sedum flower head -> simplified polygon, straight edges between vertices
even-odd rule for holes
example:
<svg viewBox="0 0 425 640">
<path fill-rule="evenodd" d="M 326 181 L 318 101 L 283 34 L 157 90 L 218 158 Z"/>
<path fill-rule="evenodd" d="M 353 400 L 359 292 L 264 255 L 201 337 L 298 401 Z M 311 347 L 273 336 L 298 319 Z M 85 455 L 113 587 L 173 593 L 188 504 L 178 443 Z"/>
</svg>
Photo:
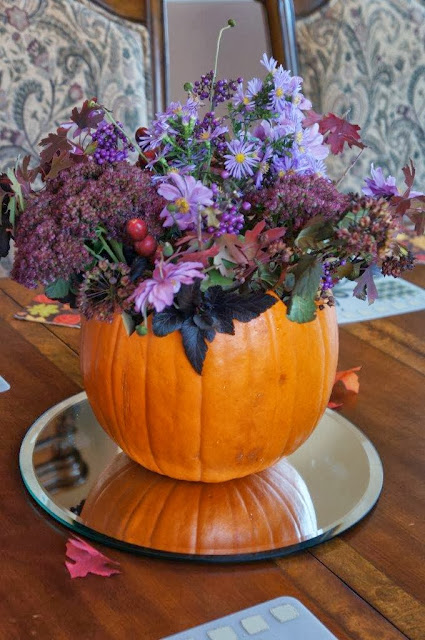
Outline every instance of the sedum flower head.
<svg viewBox="0 0 425 640">
<path fill-rule="evenodd" d="M 54 179 L 47 181 L 44 190 L 38 193 L 19 217 L 16 238 L 17 252 L 12 277 L 27 287 L 35 287 L 38 283 L 47 284 L 59 278 L 68 280 L 72 273 L 81 272 L 91 262 L 91 257 L 85 246 L 86 241 L 96 241 L 96 226 L 102 224 L 109 236 L 120 241 L 124 239 L 126 222 L 135 217 L 145 218 L 150 233 L 157 236 L 161 230 L 159 214 L 164 203 L 151 184 L 151 175 L 125 162 L 101 165 L 90 162 L 76 165 L 63 171 Z"/>
</svg>

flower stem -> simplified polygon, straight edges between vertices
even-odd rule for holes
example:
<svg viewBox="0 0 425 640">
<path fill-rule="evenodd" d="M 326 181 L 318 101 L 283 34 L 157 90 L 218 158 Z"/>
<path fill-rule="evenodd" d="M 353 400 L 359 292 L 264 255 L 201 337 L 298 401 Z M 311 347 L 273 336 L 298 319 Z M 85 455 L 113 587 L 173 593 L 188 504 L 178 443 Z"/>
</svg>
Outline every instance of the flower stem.
<svg viewBox="0 0 425 640">
<path fill-rule="evenodd" d="M 235 21 L 229 18 L 228 24 L 220 30 L 217 41 L 214 68 L 211 89 L 212 93 L 211 94 L 210 110 L 213 111 L 213 104 L 214 86 L 217 75 L 218 59 L 222 35 L 224 31 L 234 27 L 235 25 Z"/>
</svg>

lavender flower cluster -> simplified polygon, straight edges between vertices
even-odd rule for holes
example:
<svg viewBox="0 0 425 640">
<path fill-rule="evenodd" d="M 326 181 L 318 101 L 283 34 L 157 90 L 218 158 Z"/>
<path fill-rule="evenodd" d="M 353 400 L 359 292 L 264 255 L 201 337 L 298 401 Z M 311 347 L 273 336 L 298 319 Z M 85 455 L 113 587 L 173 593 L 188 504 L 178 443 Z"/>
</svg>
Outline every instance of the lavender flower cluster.
<svg viewBox="0 0 425 640">
<path fill-rule="evenodd" d="M 41 163 L 41 171 L 59 161 L 40 193 L 32 192 L 18 218 L 15 231 L 17 254 L 12 277 L 29 287 L 61 280 L 82 280 L 78 300 L 85 316 L 108 320 L 117 309 L 126 310 L 146 324 L 148 312 L 161 313 L 173 305 L 183 285 L 197 285 L 202 292 L 218 284 L 240 292 L 274 289 L 287 305 L 290 319 L 311 321 L 316 308 L 314 300 L 320 297 L 323 304 L 332 304 L 331 288 L 342 277 L 358 278 L 372 265 L 378 265 L 384 274 L 397 276 L 412 266 L 412 255 L 396 242 L 402 214 L 410 211 L 411 202 L 425 197 L 411 188 L 413 177 L 405 167 L 408 189 L 402 197 L 392 176 L 385 177 L 380 167 L 373 167 L 361 196 L 342 194 L 327 177 L 324 162 L 330 150 L 338 154 L 343 148 L 345 126 L 352 127 L 344 140 L 356 144 L 357 128 L 334 116 L 307 115 L 312 105 L 302 94 L 302 80 L 265 55 L 261 62 L 266 71 L 264 78 L 216 80 L 213 70 L 188 87 L 186 102 L 174 102 L 146 128 L 138 129 L 135 146 L 109 112 L 94 101 L 87 101 L 66 127 L 69 145 L 58 160 L 54 144 L 50 165 Z M 291 301 L 294 294 L 311 298 L 304 315 L 291 317 Z M 141 158 L 132 165 L 128 152 L 135 150 Z M 228 111 L 224 116 L 215 108 L 227 101 Z M 18 195 L 12 192 L 3 202 L 19 202 Z M 415 225 L 422 227 L 415 208 Z M 404 202 L 400 210 L 394 203 L 397 199 Z M 344 124 L 337 133 L 338 121 Z"/>
</svg>

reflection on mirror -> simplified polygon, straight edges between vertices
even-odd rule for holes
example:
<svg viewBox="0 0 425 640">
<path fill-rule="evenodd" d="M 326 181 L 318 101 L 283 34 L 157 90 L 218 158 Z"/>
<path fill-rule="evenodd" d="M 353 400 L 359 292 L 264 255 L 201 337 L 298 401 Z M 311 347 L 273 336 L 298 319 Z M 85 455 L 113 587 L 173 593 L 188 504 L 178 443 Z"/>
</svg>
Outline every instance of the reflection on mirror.
<svg viewBox="0 0 425 640">
<path fill-rule="evenodd" d="M 33 497 L 47 512 L 75 532 L 121 548 L 150 555 L 212 561 L 252 560 L 286 554 L 327 539 L 347 529 L 367 514 L 378 498 L 382 485 L 382 465 L 374 447 L 360 431 L 336 412 L 327 411 L 311 437 L 293 454 L 267 470 L 248 477 L 217 484 L 177 481 L 148 471 L 125 456 L 97 423 L 84 393 L 80 393 L 52 408 L 34 423 L 23 441 L 20 457 L 21 470 L 25 484 Z"/>
</svg>

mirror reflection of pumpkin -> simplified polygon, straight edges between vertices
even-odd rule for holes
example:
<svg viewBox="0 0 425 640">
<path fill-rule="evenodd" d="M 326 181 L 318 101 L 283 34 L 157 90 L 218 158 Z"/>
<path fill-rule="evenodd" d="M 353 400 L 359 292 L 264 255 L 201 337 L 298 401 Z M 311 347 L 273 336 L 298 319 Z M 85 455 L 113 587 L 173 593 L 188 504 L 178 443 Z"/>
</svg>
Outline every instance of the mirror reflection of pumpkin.
<svg viewBox="0 0 425 640">
<path fill-rule="evenodd" d="M 243 554 L 279 549 L 317 536 L 316 514 L 307 486 L 298 472 L 285 460 L 260 473 L 222 483 L 210 483 L 179 481 L 148 471 L 128 458 L 123 452 L 113 459 L 89 494 L 81 514 L 83 524 L 107 536 L 143 547 L 182 554 L 212 555 Z"/>
</svg>

